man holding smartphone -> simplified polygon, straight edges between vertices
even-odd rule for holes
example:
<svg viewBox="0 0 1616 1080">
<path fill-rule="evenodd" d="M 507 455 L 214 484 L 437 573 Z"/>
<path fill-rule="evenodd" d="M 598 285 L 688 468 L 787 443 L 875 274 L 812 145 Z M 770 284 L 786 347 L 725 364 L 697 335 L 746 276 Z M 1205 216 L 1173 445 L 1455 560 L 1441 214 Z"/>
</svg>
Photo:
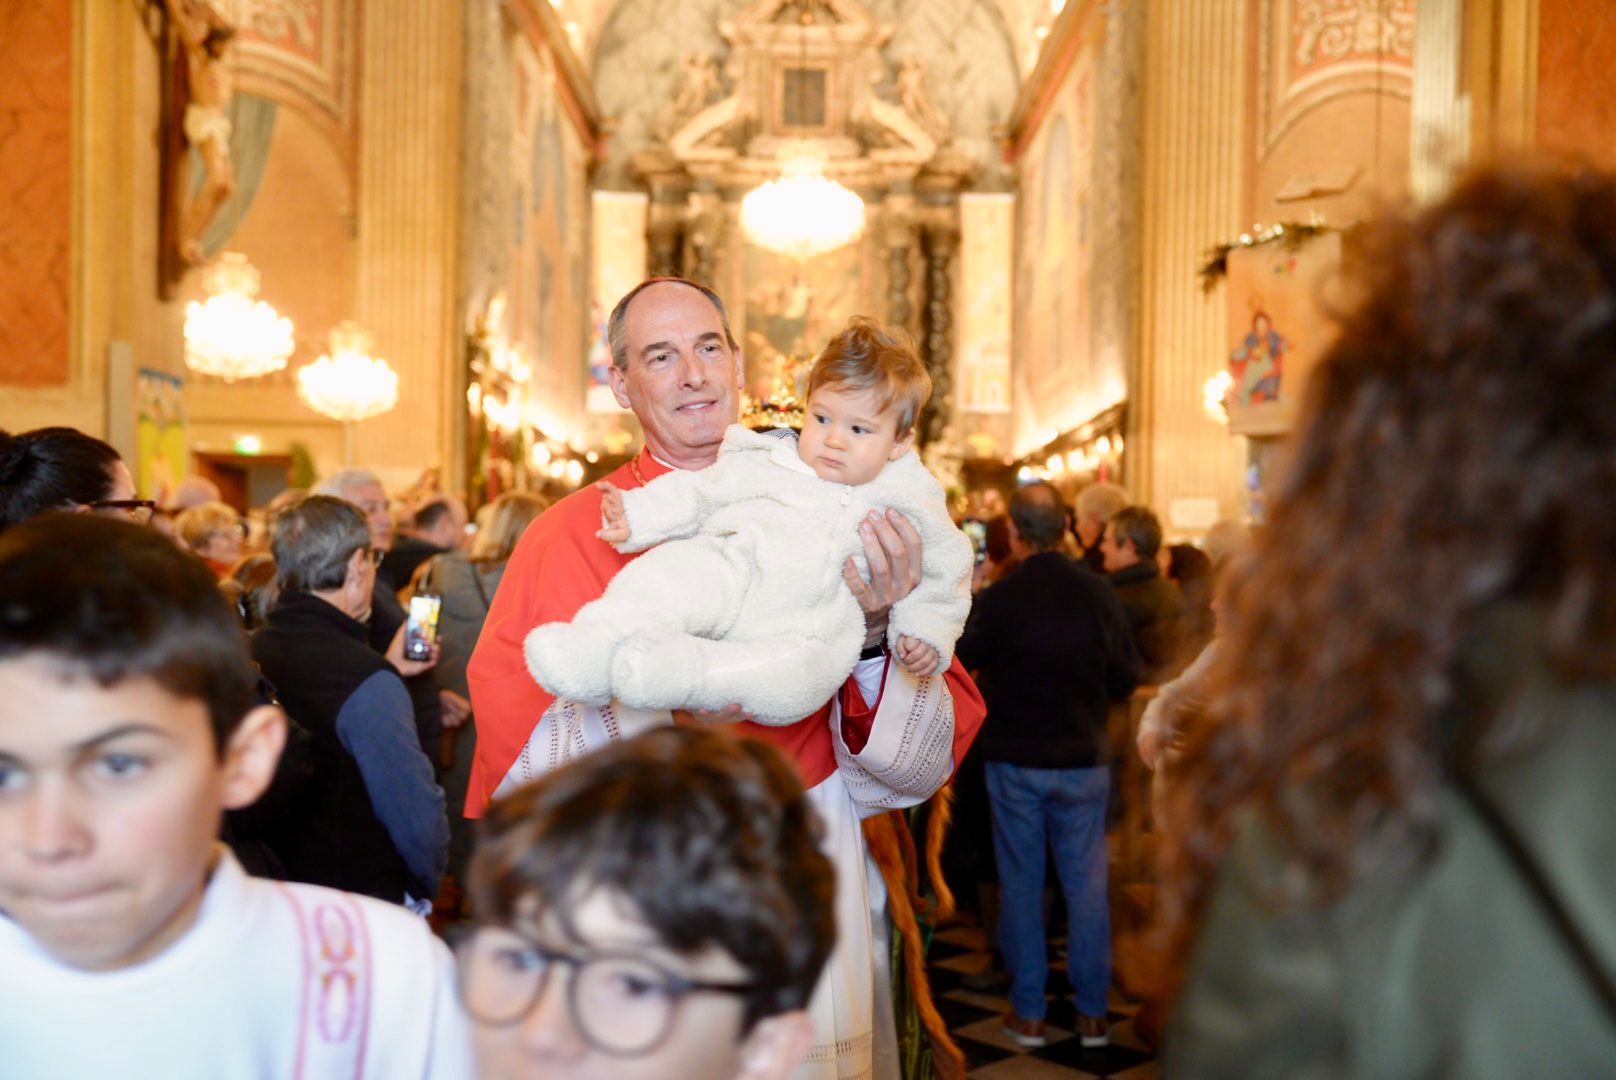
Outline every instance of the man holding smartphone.
<svg viewBox="0 0 1616 1080">
<path fill-rule="evenodd" d="M 251 643 L 253 656 L 275 687 L 287 712 L 313 735 L 313 774 L 302 800 L 301 813 L 281 852 L 289 877 L 406 904 L 425 914 L 437 890 L 447 860 L 448 830 L 444 796 L 417 741 L 412 706 L 401 677 L 423 673 L 436 662 L 436 645 L 428 645 L 426 661 L 405 658 L 405 626 L 399 625 L 383 657 L 365 644 L 378 553 L 361 510 L 341 499 L 314 494 L 287 508 L 271 522 L 271 543 L 282 597 Z"/>
<path fill-rule="evenodd" d="M 372 590 L 369 623 L 369 643 L 376 652 L 385 654 L 408 616 L 396 593 L 409 581 L 395 579 L 388 571 L 386 557 L 395 545 L 395 531 L 386 490 L 374 473 L 364 469 L 347 469 L 330 475 L 317 485 L 314 493 L 336 497 L 355 505 L 364 516 L 379 563 Z M 445 707 L 434 679 L 430 675 L 406 673 L 404 683 L 411 700 L 419 745 L 429 761 L 436 763 L 440 759 Z"/>
</svg>

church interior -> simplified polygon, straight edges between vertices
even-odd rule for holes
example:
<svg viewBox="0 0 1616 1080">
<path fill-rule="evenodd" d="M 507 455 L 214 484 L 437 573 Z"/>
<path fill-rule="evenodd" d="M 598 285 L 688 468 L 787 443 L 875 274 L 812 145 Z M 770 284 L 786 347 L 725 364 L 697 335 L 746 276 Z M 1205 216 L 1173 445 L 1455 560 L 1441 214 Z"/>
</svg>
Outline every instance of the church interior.
<svg viewBox="0 0 1616 1080">
<path fill-rule="evenodd" d="M 1115 483 L 1158 516 L 1164 543 L 1203 544 L 1222 522 L 1259 526 L 1315 361 L 1330 347 L 1339 270 L 1361 225 L 1385 208 L 1432 205 L 1474 164 L 1537 156 L 1616 167 L 1616 12 L 1600 0 L 104 0 L 5 4 L 0 146 L 0 429 L 69 426 L 109 442 L 129 466 L 138 498 L 169 507 L 186 478 L 202 477 L 259 533 L 271 500 L 350 467 L 371 470 L 398 500 L 443 492 L 475 511 L 514 490 L 559 500 L 627 464 L 644 443 L 638 422 L 613 389 L 608 313 L 642 278 L 669 274 L 705 284 L 725 300 L 743 361 L 743 423 L 799 427 L 813 357 L 855 315 L 908 332 L 933 382 L 915 444 L 958 519 L 987 519 L 1025 482 L 1048 480 L 1068 502 L 1093 482 Z M 990 963 L 980 928 L 943 928 L 932 944 L 933 990 L 972 1077 L 1159 1076 L 1153 1037 L 1131 1029 L 1126 934 L 1150 908 L 1145 793 L 1114 824 L 1111 850 L 1118 979 L 1112 1046 L 1098 1054 L 1058 1040 L 1030 1055 L 998 1030 L 1004 1000 L 965 981 Z M 1150 780 L 1134 763 L 1121 781 L 1142 794 Z"/>
<path fill-rule="evenodd" d="M 921 433 L 926 463 L 961 497 L 1038 474 L 1070 490 L 1096 477 L 1121 482 L 1183 540 L 1258 506 L 1265 453 L 1281 435 L 1323 333 L 1319 284 L 1340 257 L 1340 237 L 1380 204 L 1435 198 L 1463 165 L 1531 148 L 1609 158 L 1604 121 L 1611 77 L 1596 60 L 1607 15 L 1569 0 L 1192 0 L 741 3 L 737 0 L 518 0 L 369 7 L 360 0 L 244 0 L 214 5 L 237 32 L 214 66 L 225 84 L 229 189 L 183 253 L 186 209 L 212 180 L 183 130 L 187 87 L 180 41 L 161 3 L 78 0 L 13 6 L 8 16 L 10 134 L 4 146 L 10 273 L 0 376 L 9 431 L 61 422 L 107 438 L 131 461 L 143 496 L 200 471 L 245 512 L 291 484 L 358 461 L 401 488 L 435 469 L 443 486 L 481 502 L 515 486 L 561 494 L 606 473 L 635 446 L 635 424 L 606 388 L 603 322 L 616 298 L 647 273 L 680 273 L 712 284 L 735 314 L 750 394 L 765 402 L 850 314 L 866 313 L 913 334 L 938 385 Z M 397 401 L 311 405 L 297 373 L 349 347 L 384 361 L 397 379 Z M 803 217 L 746 199 L 789 167 L 806 169 L 842 200 Z M 267 306 L 283 323 L 187 321 L 190 307 L 230 293 Z M 241 367 L 189 363 L 206 347 L 250 355 Z M 1284 374 L 1269 397 L 1245 373 L 1268 363 Z M 357 375 L 333 391 L 365 398 L 376 389 Z M 1247 367 L 1246 341 L 1276 354 Z M 245 260 L 245 280 L 214 270 Z"/>
</svg>

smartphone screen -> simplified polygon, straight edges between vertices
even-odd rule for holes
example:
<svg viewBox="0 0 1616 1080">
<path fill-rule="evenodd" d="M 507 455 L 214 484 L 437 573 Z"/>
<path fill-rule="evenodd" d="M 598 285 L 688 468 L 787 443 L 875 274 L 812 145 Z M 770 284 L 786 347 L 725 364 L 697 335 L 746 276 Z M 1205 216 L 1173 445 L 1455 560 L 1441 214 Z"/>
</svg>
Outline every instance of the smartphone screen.
<svg viewBox="0 0 1616 1080">
<path fill-rule="evenodd" d="M 406 659 L 423 660 L 430 658 L 432 646 L 437 640 L 439 614 L 441 606 L 441 598 L 435 595 L 419 594 L 411 597 L 409 607 L 404 652 Z"/>
</svg>

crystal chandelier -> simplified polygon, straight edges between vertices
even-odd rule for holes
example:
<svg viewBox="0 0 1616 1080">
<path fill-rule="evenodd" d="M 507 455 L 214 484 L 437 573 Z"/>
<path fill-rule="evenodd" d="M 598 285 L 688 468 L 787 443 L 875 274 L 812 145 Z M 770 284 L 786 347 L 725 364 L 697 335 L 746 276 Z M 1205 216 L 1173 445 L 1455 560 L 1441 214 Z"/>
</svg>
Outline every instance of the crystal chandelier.
<svg viewBox="0 0 1616 1080">
<path fill-rule="evenodd" d="M 329 353 L 297 371 L 298 395 L 306 405 L 329 418 L 351 423 L 385 413 L 398 403 L 398 377 L 385 360 L 371 356 L 373 342 L 370 334 L 351 321 L 344 321 L 332 329 L 329 336 Z"/>
<path fill-rule="evenodd" d="M 258 377 L 283 369 L 294 349 L 292 323 L 267 303 L 256 299 L 261 276 L 242 253 L 224 252 L 204 272 L 203 284 L 209 295 L 204 302 L 191 301 L 187 306 L 184 330 L 186 364 L 192 371 L 233 381 Z"/>
<path fill-rule="evenodd" d="M 799 155 L 783 162 L 781 177 L 767 181 L 748 193 L 741 202 L 740 224 L 749 240 L 766 249 L 803 260 L 840 248 L 861 236 L 865 223 L 865 206 L 861 197 L 824 175 L 823 159 L 813 155 Z"/>
</svg>

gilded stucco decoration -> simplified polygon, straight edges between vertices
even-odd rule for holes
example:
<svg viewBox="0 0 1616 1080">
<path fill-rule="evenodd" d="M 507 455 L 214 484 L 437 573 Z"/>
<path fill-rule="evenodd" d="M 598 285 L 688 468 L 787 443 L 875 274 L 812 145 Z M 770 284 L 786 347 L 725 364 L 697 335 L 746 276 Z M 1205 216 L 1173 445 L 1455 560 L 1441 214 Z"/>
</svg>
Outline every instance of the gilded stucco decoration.
<svg viewBox="0 0 1616 1080">
<path fill-rule="evenodd" d="M 355 69 L 354 54 L 358 0 L 236 0 L 235 4 L 223 4 L 227 14 L 234 9 L 234 21 L 240 29 L 238 50 L 241 88 L 292 105 L 303 105 L 346 144 L 352 140 L 355 114 Z"/>
<path fill-rule="evenodd" d="M 1265 0 L 1261 22 L 1259 134 L 1261 151 L 1266 155 L 1299 120 L 1321 104 L 1352 94 L 1385 94 L 1404 99 L 1412 97 L 1414 46 L 1417 0 Z"/>
<path fill-rule="evenodd" d="M 1298 75 L 1354 57 L 1391 56 L 1412 64 L 1415 20 L 1414 0 L 1401 3 L 1386 3 L 1381 0 L 1300 0 L 1293 29 L 1294 47 L 1293 54 Z"/>
<path fill-rule="evenodd" d="M 869 23 L 887 28 L 864 75 L 868 85 L 833 84 L 829 90 L 836 102 L 872 100 L 897 112 L 932 142 L 945 142 L 975 166 L 978 185 L 1005 179 L 997 138 L 1015 100 L 1019 78 L 1012 41 L 996 8 L 973 0 L 934 0 L 925 4 L 876 0 L 858 6 Z M 614 130 L 597 181 L 606 188 L 634 188 L 633 157 L 650 146 L 670 142 L 680 126 L 736 92 L 735 43 L 721 31 L 721 25 L 743 23 L 750 4 L 743 0 L 622 0 L 606 19 L 595 44 L 590 72 L 604 113 L 614 118 Z M 725 121 L 729 127 L 710 126 L 686 135 L 709 144 L 726 141 L 745 120 L 737 115 L 713 116 L 711 122 Z M 872 140 L 910 141 L 879 121 L 866 136 Z M 791 21 L 772 32 L 786 43 L 796 43 L 797 24 Z"/>
</svg>

